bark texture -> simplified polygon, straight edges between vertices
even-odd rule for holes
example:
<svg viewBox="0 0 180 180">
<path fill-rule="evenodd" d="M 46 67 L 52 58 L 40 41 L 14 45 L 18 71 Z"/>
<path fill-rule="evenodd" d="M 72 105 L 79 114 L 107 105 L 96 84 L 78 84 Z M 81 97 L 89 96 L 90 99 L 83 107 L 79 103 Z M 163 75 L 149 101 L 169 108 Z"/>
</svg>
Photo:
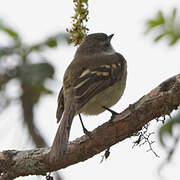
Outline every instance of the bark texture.
<svg viewBox="0 0 180 180">
<path fill-rule="evenodd" d="M 103 151 L 109 147 L 131 136 L 135 133 L 139 131 L 145 124 L 152 120 L 156 118 L 170 114 L 172 110 L 177 109 L 180 103 L 180 74 L 175 76 L 168 79 L 162 83 L 157 87 L 133 104 L 132 104 L 122 112 L 114 117 L 113 118 L 112 122 L 107 122 L 97 128 L 91 132 L 91 137 L 83 136 L 71 142 L 69 142 L 67 152 L 62 159 L 57 162 L 49 164 L 49 154 L 50 148 L 43 148 L 35 149 L 27 151 L 21 151 L 11 150 L 0 152 L 0 180 L 10 180 L 20 176 L 35 175 L 44 175 L 48 172 L 55 171 L 69 166 L 79 162 L 84 161 Z"/>
</svg>

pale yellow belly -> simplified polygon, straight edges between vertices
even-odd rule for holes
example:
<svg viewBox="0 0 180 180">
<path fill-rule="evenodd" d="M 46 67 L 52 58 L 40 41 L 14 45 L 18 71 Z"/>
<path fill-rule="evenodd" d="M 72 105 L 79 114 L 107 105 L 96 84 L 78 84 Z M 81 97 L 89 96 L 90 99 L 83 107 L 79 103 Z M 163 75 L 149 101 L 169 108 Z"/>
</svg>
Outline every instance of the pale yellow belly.
<svg viewBox="0 0 180 180">
<path fill-rule="evenodd" d="M 103 108 L 102 108 L 103 106 L 108 107 L 110 107 L 117 103 L 121 97 L 124 91 L 125 87 L 126 81 L 124 82 L 118 82 L 112 86 L 106 89 L 102 92 L 96 95 L 91 99 L 90 99 L 88 103 L 81 108 L 77 113 L 77 114 L 81 113 L 89 115 L 96 115 L 106 110 Z"/>
</svg>

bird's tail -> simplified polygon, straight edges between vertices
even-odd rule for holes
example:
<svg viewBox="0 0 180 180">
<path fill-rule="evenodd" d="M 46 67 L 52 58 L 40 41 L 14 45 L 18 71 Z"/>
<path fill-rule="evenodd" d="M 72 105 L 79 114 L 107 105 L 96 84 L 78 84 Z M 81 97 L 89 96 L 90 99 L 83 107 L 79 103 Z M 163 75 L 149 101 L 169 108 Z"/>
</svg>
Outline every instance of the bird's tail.
<svg viewBox="0 0 180 180">
<path fill-rule="evenodd" d="M 66 151 L 69 138 L 70 130 L 73 119 L 75 115 L 75 111 L 73 103 L 69 105 L 68 104 L 66 108 L 65 106 L 65 111 L 62 120 L 61 119 L 60 124 L 53 142 L 49 156 L 50 163 L 51 162 L 53 162 L 59 160 L 57 159 L 61 159 L 65 152 Z"/>
</svg>

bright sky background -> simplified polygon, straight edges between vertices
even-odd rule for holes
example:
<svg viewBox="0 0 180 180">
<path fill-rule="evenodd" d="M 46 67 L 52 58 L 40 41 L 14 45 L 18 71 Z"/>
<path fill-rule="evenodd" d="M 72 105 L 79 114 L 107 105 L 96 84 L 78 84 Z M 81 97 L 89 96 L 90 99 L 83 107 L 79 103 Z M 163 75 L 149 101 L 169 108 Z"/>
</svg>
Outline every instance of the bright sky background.
<svg viewBox="0 0 180 180">
<path fill-rule="evenodd" d="M 151 35 L 144 36 L 145 26 L 145 19 L 154 17 L 156 12 L 160 9 L 167 13 L 171 11 L 173 7 L 179 7 L 179 0 L 128 0 L 120 1 L 114 0 L 108 1 L 98 0 L 90 0 L 89 3 L 90 18 L 88 24 L 91 33 L 98 32 L 103 32 L 109 34 L 115 34 L 112 41 L 113 46 L 116 51 L 122 53 L 127 60 L 128 66 L 128 73 L 127 86 L 123 97 L 117 105 L 113 107 L 114 110 L 121 111 L 129 105 L 133 103 L 160 83 L 167 78 L 179 73 L 180 66 L 179 55 L 179 44 L 172 47 L 168 47 L 166 41 L 157 43 L 153 43 Z M 164 152 L 158 144 L 156 136 L 153 136 L 156 141 L 154 147 L 155 151 L 161 156 L 158 158 L 151 152 L 146 153 L 148 146 L 132 148 L 134 139 L 131 138 L 117 144 L 111 148 L 111 154 L 107 161 L 100 163 L 102 153 L 84 162 L 69 167 L 60 171 L 65 180 L 70 180 L 74 179 L 83 180 L 101 179 L 105 180 L 114 179 L 121 179 L 130 180 L 134 179 L 143 180 L 157 180 L 161 179 L 157 174 L 157 169 L 165 157 Z M 33 0 L 29 1 L 21 0 L 7 0 L 0 2 L 0 17 L 17 29 L 28 43 L 32 43 L 40 40 L 56 32 L 63 31 L 67 28 L 71 27 L 71 17 L 74 13 L 72 0 L 66 0 L 62 1 L 58 0 Z M 47 84 L 55 91 L 54 96 L 46 96 L 35 108 L 37 125 L 40 130 L 47 139 L 50 145 L 52 143 L 57 127 L 55 116 L 57 95 L 60 89 L 64 71 L 73 58 L 76 48 L 71 46 L 67 47 L 61 47 L 54 51 L 50 51 L 46 54 L 57 67 L 56 78 L 56 82 Z M 8 116 L 4 113 L 2 117 L 0 129 L 1 134 L 0 150 L 11 149 L 16 149 L 23 150 L 32 148 L 31 143 L 25 135 L 25 131 L 22 131 L 22 125 L 18 122 L 21 117 L 17 110 L 10 109 Z M 172 163 L 165 168 L 162 173 L 169 180 L 175 180 L 180 178 L 179 169 L 180 169 L 179 152 L 177 152 Z M 102 115 L 90 117 L 83 117 L 86 126 L 90 131 L 110 118 L 110 114 L 105 112 Z M 71 140 L 83 134 L 78 118 L 75 118 L 71 132 Z M 158 124 L 154 123 L 151 127 L 156 133 Z M 36 179 L 36 176 L 18 179 Z M 4 127 L 8 127 L 8 133 L 6 128 Z"/>
</svg>

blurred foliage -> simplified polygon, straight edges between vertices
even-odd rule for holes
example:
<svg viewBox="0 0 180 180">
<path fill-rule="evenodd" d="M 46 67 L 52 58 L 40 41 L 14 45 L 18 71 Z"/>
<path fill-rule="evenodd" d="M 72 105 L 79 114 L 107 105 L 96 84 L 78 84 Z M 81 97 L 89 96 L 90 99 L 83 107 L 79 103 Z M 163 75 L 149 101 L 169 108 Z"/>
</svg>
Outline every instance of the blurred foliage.
<svg viewBox="0 0 180 180">
<path fill-rule="evenodd" d="M 180 38 L 180 26 L 179 19 L 177 22 L 177 9 L 174 8 L 171 13 L 171 14 L 167 16 L 166 17 L 162 11 L 159 11 L 154 19 L 151 19 L 147 20 L 146 27 L 147 25 L 147 29 L 146 31 L 147 33 L 153 30 L 156 30 L 157 34 L 154 40 L 156 42 L 162 39 L 163 38 L 167 38 L 169 42 L 170 47 L 171 46 L 178 42 L 178 41 Z"/>
<path fill-rule="evenodd" d="M 180 38 L 180 25 L 179 21 L 180 19 L 177 20 L 177 10 L 178 9 L 174 8 L 171 13 L 170 15 L 166 15 L 161 11 L 159 11 L 154 19 L 151 19 L 147 21 L 147 32 L 154 30 L 158 33 L 154 40 L 156 42 L 157 42 L 163 38 L 167 38 L 169 41 L 169 45 L 172 46 L 176 44 Z M 176 116 L 172 118 L 165 124 L 160 128 L 159 133 L 159 137 L 160 143 L 167 153 L 167 159 L 165 160 L 170 161 L 172 157 L 172 156 L 177 148 L 177 144 L 178 144 L 180 138 L 180 134 L 175 133 L 175 128 L 176 130 L 180 128 L 180 111 Z M 167 144 L 171 144 L 170 146 Z M 166 138 L 169 137 L 170 139 Z"/>
<path fill-rule="evenodd" d="M 167 157 L 167 161 L 170 161 L 177 147 L 178 141 L 179 143 L 180 136 L 179 129 L 177 134 L 177 132 L 175 132 L 175 131 L 180 128 L 180 112 L 178 112 L 178 114 L 167 122 L 167 123 L 162 126 L 159 131 L 159 139 L 161 144 L 167 152 L 168 156 Z M 169 137 L 169 138 L 167 141 L 167 137 Z M 170 146 L 168 145 L 171 144 Z"/>
<path fill-rule="evenodd" d="M 11 28 L 7 25 L 3 23 L 2 19 L 0 22 L 0 30 L 8 34 L 10 38 L 11 37 L 16 43 L 17 45 L 18 41 L 20 44 L 21 40 L 19 34 L 16 32 Z"/>
<path fill-rule="evenodd" d="M 75 46 L 80 44 L 85 36 L 87 35 L 88 28 L 84 25 L 88 20 L 88 13 L 89 15 L 88 6 L 88 0 L 73 0 L 75 6 L 74 11 L 75 9 L 75 13 L 73 17 L 72 16 L 73 21 L 72 28 L 67 30 L 71 35 L 71 40 L 75 45 Z"/>
<path fill-rule="evenodd" d="M 39 102 L 41 96 L 45 94 L 51 94 L 52 92 L 49 88 L 45 86 L 46 80 L 53 80 L 54 70 L 53 66 L 47 58 L 41 52 L 51 49 L 56 48 L 59 44 L 69 40 L 69 36 L 65 33 L 59 33 L 50 37 L 46 39 L 41 42 L 30 45 L 24 43 L 20 34 L 8 25 L 1 21 L 0 22 L 0 36 L 7 39 L 7 45 L 2 45 L 0 41 L 0 110 L 2 111 L 6 109 L 14 100 L 19 101 L 22 107 L 23 117 L 23 121 L 27 128 L 28 132 L 34 143 L 37 147 L 42 147 L 47 145 L 44 139 L 40 134 L 34 123 L 34 116 L 33 111 L 35 104 Z M 11 85 L 9 85 L 13 80 L 18 81 L 20 91 L 15 97 L 7 92 Z M 34 57 L 36 57 L 36 63 L 33 63 Z"/>
<path fill-rule="evenodd" d="M 48 94 L 52 94 L 52 91 L 47 87 L 45 85 L 46 80 L 53 80 L 54 68 L 49 59 L 41 53 L 51 49 L 56 48 L 60 43 L 62 44 L 70 39 L 68 34 L 63 32 L 58 33 L 40 42 L 29 45 L 23 42 L 22 38 L 19 33 L 12 28 L 8 25 L 1 21 L 0 22 L 0 36 L 6 39 L 7 45 L 2 45 L 0 41 L 0 111 L 6 110 L 12 102 L 19 100 L 18 101 L 22 108 L 23 119 L 23 123 L 27 128 L 28 135 L 31 137 L 33 144 L 37 147 L 43 147 L 47 146 L 46 141 L 40 133 L 35 124 L 34 119 L 34 110 L 35 104 L 38 103 L 42 95 Z M 13 79 L 19 82 L 18 84 L 20 91 L 15 97 L 7 92 L 11 87 L 12 89 L 11 83 Z M 62 180 L 61 176 L 57 173 L 55 175 L 57 180 Z M 37 62 L 33 63 L 34 57 Z"/>
</svg>

